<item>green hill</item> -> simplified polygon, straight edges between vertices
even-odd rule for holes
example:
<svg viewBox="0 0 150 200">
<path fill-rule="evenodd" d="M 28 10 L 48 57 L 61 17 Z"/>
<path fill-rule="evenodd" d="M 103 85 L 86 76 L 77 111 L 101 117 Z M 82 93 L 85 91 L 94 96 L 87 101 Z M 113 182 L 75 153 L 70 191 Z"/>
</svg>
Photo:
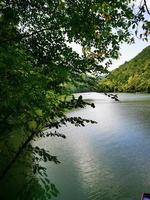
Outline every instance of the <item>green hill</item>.
<svg viewBox="0 0 150 200">
<path fill-rule="evenodd" d="M 150 46 L 148 46 L 140 53 L 134 58 L 128 62 L 126 62 L 118 68 L 114 70 L 103 80 L 98 82 L 98 89 L 99 91 L 122 92 L 149 92 L 150 94 Z"/>
</svg>

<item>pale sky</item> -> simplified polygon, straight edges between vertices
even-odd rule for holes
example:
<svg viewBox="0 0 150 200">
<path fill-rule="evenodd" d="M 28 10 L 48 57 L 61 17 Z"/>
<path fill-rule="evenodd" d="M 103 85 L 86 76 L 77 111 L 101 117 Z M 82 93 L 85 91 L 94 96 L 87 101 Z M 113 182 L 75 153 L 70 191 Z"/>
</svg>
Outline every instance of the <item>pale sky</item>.
<svg viewBox="0 0 150 200">
<path fill-rule="evenodd" d="M 110 70 L 112 70 L 118 67 L 124 63 L 125 61 L 129 61 L 130 60 L 136 56 L 138 54 L 146 47 L 150 45 L 150 39 L 147 43 L 145 40 L 145 42 L 140 39 L 135 39 L 135 43 L 130 45 L 125 43 L 120 45 L 120 51 L 121 55 L 117 60 L 113 60 L 113 63 L 109 69 Z M 81 45 L 73 43 L 72 43 L 68 45 L 73 48 L 74 52 L 75 51 L 80 55 L 82 55 L 82 50 Z"/>
<path fill-rule="evenodd" d="M 117 67 L 118 67 L 126 61 L 128 61 L 135 57 L 138 54 L 146 47 L 149 45 L 150 45 L 150 38 L 148 42 L 145 41 L 145 42 L 140 39 L 136 38 L 135 41 L 135 43 L 130 45 L 125 43 L 119 46 L 121 47 L 120 50 L 121 56 L 118 58 L 120 59 L 114 60 L 112 65 L 109 69 L 111 70 L 116 68 Z M 141 0 L 136 0 L 135 2 L 137 6 L 141 3 Z M 150 10 L 150 0 L 147 0 L 147 5 Z M 146 18 L 150 20 L 150 16 L 148 15 L 146 15 Z"/>
<path fill-rule="evenodd" d="M 135 41 L 135 43 L 130 45 L 125 43 L 120 45 L 120 51 L 121 55 L 117 60 L 113 60 L 113 63 L 109 69 L 110 70 L 112 70 L 118 67 L 126 61 L 128 61 L 135 57 L 138 54 L 146 47 L 149 45 L 150 45 L 150 38 L 149 36 L 149 40 L 147 43 L 145 40 L 145 42 L 140 39 L 136 38 Z M 68 45 L 74 49 L 72 50 L 74 50 L 81 55 L 82 55 L 82 49 L 80 45 L 78 44 L 72 43 Z M 141 0 L 137 0 L 133 2 L 138 6 L 141 2 Z M 150 11 L 150 0 L 147 0 L 147 5 Z M 144 16 L 150 21 L 150 16 L 148 15 Z"/>
<path fill-rule="evenodd" d="M 112 65 L 109 69 L 111 70 L 116 68 L 117 67 L 118 67 L 126 61 L 128 61 L 135 57 L 138 54 L 146 47 L 149 45 L 150 45 L 150 38 L 149 36 L 149 40 L 148 42 L 144 41 L 140 40 L 142 39 L 135 38 L 135 43 L 130 45 L 125 43 L 119 46 L 121 47 L 120 50 L 121 56 L 118 58 L 120 59 L 114 60 Z M 134 3 L 137 7 L 144 1 L 142 0 L 135 0 Z M 146 0 L 149 11 L 150 9 L 150 0 Z M 150 16 L 149 14 L 145 14 L 145 18 L 150 21 Z"/>
<path fill-rule="evenodd" d="M 121 47 L 120 50 L 121 56 L 118 58 L 120 59 L 114 60 L 112 65 L 109 69 L 111 70 L 116 68 L 117 67 L 118 67 L 126 61 L 128 61 L 135 57 L 138 54 L 146 47 L 149 45 L 150 45 L 150 41 L 148 42 L 144 41 L 146 42 L 141 41 L 143 40 L 137 39 L 135 40 L 135 44 L 131 44 L 131 45 L 125 43 L 119 46 Z"/>
</svg>

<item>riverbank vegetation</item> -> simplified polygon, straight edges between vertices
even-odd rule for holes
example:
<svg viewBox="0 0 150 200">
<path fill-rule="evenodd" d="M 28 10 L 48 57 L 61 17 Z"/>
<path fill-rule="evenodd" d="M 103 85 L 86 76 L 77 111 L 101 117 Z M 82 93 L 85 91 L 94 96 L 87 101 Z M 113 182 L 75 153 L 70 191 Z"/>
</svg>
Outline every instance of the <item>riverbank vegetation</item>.
<svg viewBox="0 0 150 200">
<path fill-rule="evenodd" d="M 80 96 L 78 99 L 72 98 L 68 99 L 63 97 L 73 91 L 67 87 L 82 80 L 81 85 L 84 84 L 84 80 L 87 75 L 97 76 L 106 72 L 110 64 L 112 58 L 118 58 L 119 50 L 119 46 L 121 42 L 133 43 L 135 34 L 138 28 L 138 23 L 142 24 L 143 29 L 140 33 L 142 38 L 146 40 L 149 30 L 149 22 L 144 18 L 144 14 L 147 10 L 146 0 L 135 11 L 128 0 L 110 1 L 68 1 L 58 0 L 54 1 L 44 0 L 37 1 L 31 0 L 27 0 L 23 1 L 19 0 L 2 0 L 0 3 L 0 40 L 0 108 L 0 158 L 1 162 L 0 171 L 1 191 L 4 191 L 3 186 L 7 187 L 8 179 L 13 180 L 17 175 L 9 174 L 16 162 L 21 161 L 24 152 L 30 152 L 31 158 L 27 161 L 31 168 L 30 178 L 38 177 L 37 181 L 40 185 L 40 195 L 33 194 L 27 199 L 48 199 L 58 194 L 58 190 L 46 177 L 46 169 L 40 165 L 41 161 L 52 161 L 58 165 L 59 161 L 56 156 L 52 155 L 44 149 L 31 145 L 31 142 L 37 138 L 44 137 L 59 137 L 64 138 L 66 137 L 58 132 L 59 127 L 71 123 L 77 126 L 84 126 L 84 124 L 90 122 L 94 123 L 92 120 L 75 117 L 68 118 L 65 114 L 66 109 L 70 109 L 80 107 L 84 107 L 86 104 Z M 72 42 L 80 44 L 83 50 L 83 56 L 78 54 L 67 44 Z M 18 199 L 10 194 L 0 192 L 0 199 L 8 199 L 7 195 L 11 195 L 13 199 Z M 13 138 L 21 138 L 19 143 Z M 45 128 L 50 130 L 44 133 Z M 54 127 L 58 131 L 52 131 Z M 31 187 L 28 183 L 28 189 Z M 27 174 L 25 169 L 23 172 Z"/>
</svg>

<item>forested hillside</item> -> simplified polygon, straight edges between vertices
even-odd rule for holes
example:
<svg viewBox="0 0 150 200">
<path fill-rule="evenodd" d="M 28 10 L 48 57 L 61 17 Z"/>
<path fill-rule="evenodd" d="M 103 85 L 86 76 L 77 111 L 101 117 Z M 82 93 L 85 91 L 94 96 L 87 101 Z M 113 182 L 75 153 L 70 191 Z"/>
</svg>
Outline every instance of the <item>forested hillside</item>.
<svg viewBox="0 0 150 200">
<path fill-rule="evenodd" d="M 98 86 L 98 90 L 101 91 L 121 92 L 150 92 L 150 46 L 148 46 L 140 53 L 134 58 L 128 62 L 126 62 L 118 68 L 112 71 L 107 77 L 107 78 L 101 81 L 99 81 Z"/>
</svg>

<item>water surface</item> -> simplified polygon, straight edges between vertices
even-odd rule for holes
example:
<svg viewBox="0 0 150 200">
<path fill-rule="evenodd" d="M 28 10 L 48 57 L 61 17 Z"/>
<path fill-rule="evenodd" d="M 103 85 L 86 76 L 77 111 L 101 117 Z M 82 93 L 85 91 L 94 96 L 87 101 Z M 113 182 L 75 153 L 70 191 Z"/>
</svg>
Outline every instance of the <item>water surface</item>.
<svg viewBox="0 0 150 200">
<path fill-rule="evenodd" d="M 51 154 L 57 155 L 62 164 L 58 165 L 50 163 L 46 163 L 48 170 L 48 175 L 50 180 L 55 183 L 60 192 L 58 200 L 139 200 L 142 192 L 150 192 L 150 95 L 144 94 L 119 94 L 120 102 L 116 102 L 103 94 L 95 93 L 83 93 L 83 97 L 89 101 L 94 102 L 96 108 L 94 109 L 88 106 L 69 113 L 68 116 L 79 116 L 97 121 L 99 124 L 89 124 L 84 127 L 76 127 L 69 125 L 61 129 L 62 133 L 66 134 L 67 138 L 66 140 L 60 139 L 50 138 L 47 140 L 42 140 L 37 143 L 49 150 Z"/>
</svg>

